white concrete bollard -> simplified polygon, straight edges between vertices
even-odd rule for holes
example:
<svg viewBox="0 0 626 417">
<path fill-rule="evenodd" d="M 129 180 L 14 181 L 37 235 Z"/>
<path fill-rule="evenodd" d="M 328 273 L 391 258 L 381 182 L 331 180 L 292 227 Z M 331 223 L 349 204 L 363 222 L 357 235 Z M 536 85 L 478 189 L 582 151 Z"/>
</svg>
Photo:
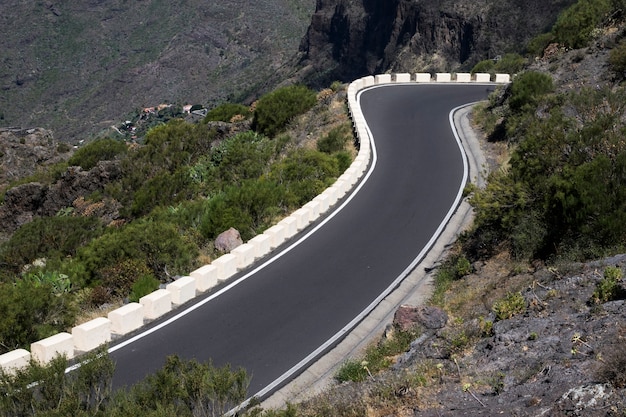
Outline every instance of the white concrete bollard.
<svg viewBox="0 0 626 417">
<path fill-rule="evenodd" d="M 471 74 L 469 73 L 457 73 L 456 76 L 456 82 L 463 83 L 467 83 L 471 82 Z"/>
<path fill-rule="evenodd" d="M 475 81 L 481 83 L 487 83 L 491 81 L 491 75 L 488 73 L 476 73 L 475 76 Z"/>
<path fill-rule="evenodd" d="M 377 74 L 379 75 L 375 75 L 375 84 L 386 84 L 391 83 L 392 77 L 392 75 L 390 74 Z"/>
<path fill-rule="evenodd" d="M 289 239 L 296 235 L 298 230 L 298 222 L 297 218 L 293 216 L 289 216 L 281 220 L 278 224 L 281 225 L 285 228 L 285 240 Z"/>
<path fill-rule="evenodd" d="M 397 73 L 399 74 L 395 74 L 395 82 L 398 83 L 407 83 L 411 82 L 411 74 L 407 73 Z"/>
<path fill-rule="evenodd" d="M 328 194 L 326 194 L 326 190 L 322 193 L 315 197 L 313 201 L 317 202 L 319 205 L 319 213 L 322 214 L 326 212 L 330 208 L 329 199 L 330 201 Z"/>
<path fill-rule="evenodd" d="M 196 279 L 196 291 L 204 292 L 214 287 L 218 284 L 218 280 L 217 267 L 211 264 L 207 264 L 191 272 L 190 276 Z"/>
<path fill-rule="evenodd" d="M 436 82 L 443 83 L 447 82 L 451 82 L 451 74 L 449 73 L 436 73 L 436 77 L 435 78 Z"/>
<path fill-rule="evenodd" d="M 510 81 L 510 75 L 508 74 L 496 74 L 495 77 L 495 82 L 498 83 L 509 83 Z"/>
<path fill-rule="evenodd" d="M 72 359 L 74 356 L 74 343 L 73 336 L 67 332 L 62 332 L 31 344 L 31 354 L 32 358 L 41 364 L 47 364 L 55 358 L 59 356 L 64 356 L 68 359 Z"/>
<path fill-rule="evenodd" d="M 155 319 L 171 311 L 172 307 L 172 296 L 170 292 L 164 289 L 159 289 L 139 299 L 139 302 L 144 306 L 144 317 L 147 319 Z"/>
<path fill-rule="evenodd" d="M 225 254 L 214 260 L 214 261 L 211 263 L 217 267 L 218 275 L 218 280 L 223 281 L 229 278 L 237 272 L 237 264 L 238 260 L 236 256 L 229 253 L 230 254 Z"/>
<path fill-rule="evenodd" d="M 144 313 L 144 306 L 138 303 L 130 303 L 110 312 L 107 316 L 111 323 L 111 332 L 120 335 L 124 335 L 133 331 L 139 328 L 143 325 Z"/>
<path fill-rule="evenodd" d="M 240 245 L 231 251 L 231 254 L 235 255 L 237 259 L 237 268 L 242 269 L 246 268 L 254 262 L 255 258 L 255 247 L 251 244 L 245 243 Z"/>
<path fill-rule="evenodd" d="M 254 247 L 254 255 L 255 259 L 261 258 L 267 254 L 271 251 L 271 237 L 266 234 L 260 234 L 250 239 L 248 243 Z"/>
<path fill-rule="evenodd" d="M 72 328 L 72 334 L 74 341 L 74 346 L 76 350 L 84 352 L 90 351 L 111 340 L 111 322 L 108 318 L 100 317 Z"/>
<path fill-rule="evenodd" d="M 265 230 L 264 233 L 270 237 L 270 244 L 271 248 L 275 248 L 279 246 L 285 242 L 286 238 L 286 229 L 284 225 L 277 224 Z"/>
<path fill-rule="evenodd" d="M 194 277 L 188 276 L 184 276 L 167 285 L 166 290 L 170 292 L 172 297 L 172 303 L 176 305 L 180 305 L 192 299 L 196 296 L 196 281 Z"/>
<path fill-rule="evenodd" d="M 430 73 L 417 73 L 415 74 L 416 80 L 416 82 L 421 83 L 427 83 L 431 82 L 431 78 L 432 78 Z"/>
<path fill-rule="evenodd" d="M 17 371 L 25 368 L 29 365 L 31 357 L 31 353 L 24 349 L 17 349 L 4 354 L 0 355 L 0 369 L 9 374 L 13 374 Z"/>
<path fill-rule="evenodd" d="M 319 218 L 320 214 L 320 206 L 319 202 L 314 199 L 312 200 L 307 203 L 302 207 L 308 209 L 310 213 L 310 222 L 316 221 Z"/>
<path fill-rule="evenodd" d="M 366 88 L 372 86 L 376 84 L 374 76 L 367 76 L 360 79 L 361 82 L 362 80 L 362 84 L 363 88 Z"/>
<path fill-rule="evenodd" d="M 297 227 L 298 231 L 302 230 L 303 229 L 308 226 L 308 225 L 311 221 L 311 214 L 309 209 L 303 207 L 293 212 L 291 216 L 295 217 L 297 221 Z"/>
</svg>

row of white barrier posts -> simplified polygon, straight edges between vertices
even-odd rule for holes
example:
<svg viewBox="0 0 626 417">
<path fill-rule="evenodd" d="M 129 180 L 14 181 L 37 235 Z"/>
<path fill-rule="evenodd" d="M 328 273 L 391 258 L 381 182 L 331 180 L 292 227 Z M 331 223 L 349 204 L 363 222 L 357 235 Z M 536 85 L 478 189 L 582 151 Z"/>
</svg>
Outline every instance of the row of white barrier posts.
<svg viewBox="0 0 626 417">
<path fill-rule="evenodd" d="M 364 118 L 357 101 L 357 92 L 371 86 L 390 83 L 461 82 L 491 82 L 490 74 L 458 74 L 438 73 L 433 76 L 428 73 L 412 74 L 383 74 L 361 78 L 351 83 L 348 88 L 348 101 L 350 113 L 359 145 L 359 153 L 349 168 L 337 180 L 334 184 L 308 203 L 264 232 L 219 258 L 158 290 L 141 298 L 138 303 L 130 303 L 110 312 L 106 318 L 100 317 L 72 328 L 71 333 L 63 332 L 31 344 L 31 350 L 19 349 L 0 355 L 0 367 L 9 372 L 27 366 L 32 359 L 44 365 L 57 356 L 64 355 L 69 359 L 110 342 L 117 336 L 122 336 L 137 330 L 148 321 L 156 319 L 227 280 L 240 270 L 244 269 L 290 239 L 324 214 L 340 200 L 359 180 L 368 168 L 371 155 L 370 142 Z M 496 74 L 495 83 L 509 83 L 509 74 Z"/>
</svg>

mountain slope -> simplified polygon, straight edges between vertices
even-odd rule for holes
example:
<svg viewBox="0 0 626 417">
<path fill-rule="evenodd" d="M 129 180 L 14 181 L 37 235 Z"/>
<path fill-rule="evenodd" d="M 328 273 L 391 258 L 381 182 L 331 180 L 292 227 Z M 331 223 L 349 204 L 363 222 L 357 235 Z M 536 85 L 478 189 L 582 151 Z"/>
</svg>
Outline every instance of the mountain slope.
<svg viewBox="0 0 626 417">
<path fill-rule="evenodd" d="M 214 2 L 199 0 L 175 0 L 129 1 L 125 0 L 76 2 L 67 0 L 27 2 L 16 0 L 7 0 L 0 3 L 0 61 L 0 126 L 41 127 L 52 129 L 57 139 L 69 141 L 82 139 L 115 123 L 137 108 L 153 106 L 164 102 L 178 104 L 207 104 L 242 95 L 264 81 L 296 51 L 313 9 L 313 0 L 237 0 Z"/>
</svg>

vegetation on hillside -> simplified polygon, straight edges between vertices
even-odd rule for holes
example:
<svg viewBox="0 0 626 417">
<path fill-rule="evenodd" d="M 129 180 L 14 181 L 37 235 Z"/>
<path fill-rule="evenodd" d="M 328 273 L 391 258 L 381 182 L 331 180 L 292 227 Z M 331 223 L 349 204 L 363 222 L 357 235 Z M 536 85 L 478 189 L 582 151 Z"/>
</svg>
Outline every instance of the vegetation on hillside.
<svg viewBox="0 0 626 417">
<path fill-rule="evenodd" d="M 82 197 L 52 217 L 37 217 L 17 230 L 0 248 L 0 311 L 5 319 L 0 329 L 0 354 L 12 350 L 71 327 L 84 310 L 105 305 L 118 305 L 126 299 L 136 300 L 177 275 L 183 275 L 220 254 L 213 249 L 213 242 L 220 233 L 232 227 L 236 228 L 244 240 L 250 239 L 313 198 L 329 186 L 351 163 L 351 155 L 346 150 L 352 133 L 341 105 L 341 114 L 331 115 L 326 98 L 318 103 L 315 92 L 305 87 L 284 87 L 261 98 L 254 112 L 256 130 L 249 129 L 250 123 L 238 118 L 232 124 L 212 124 L 212 118 L 223 119 L 246 113 L 241 105 L 221 105 L 209 114 L 204 122 L 192 123 L 177 119 L 150 129 L 141 145 L 131 145 L 110 138 L 95 140 L 76 151 L 69 161 L 53 168 L 57 173 L 76 165 L 86 171 L 107 160 L 118 165 L 121 175 L 98 190 Z M 297 135 L 298 117 L 307 120 L 324 115 L 324 121 L 317 122 L 321 143 L 318 150 L 298 142 Z M 57 176 L 42 175 L 37 178 L 53 184 Z M 107 207 L 112 207 L 116 213 L 99 214 Z M 314 116 L 303 115 L 314 106 Z M 36 281 L 30 277 L 46 277 Z M 60 287 L 63 291 L 48 291 Z"/>
</svg>

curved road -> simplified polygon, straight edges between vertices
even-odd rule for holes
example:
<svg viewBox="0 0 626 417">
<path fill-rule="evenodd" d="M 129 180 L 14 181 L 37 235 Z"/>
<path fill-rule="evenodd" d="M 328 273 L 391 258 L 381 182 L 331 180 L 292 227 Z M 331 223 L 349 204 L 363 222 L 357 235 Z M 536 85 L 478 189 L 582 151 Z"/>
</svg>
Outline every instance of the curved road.
<svg viewBox="0 0 626 417">
<path fill-rule="evenodd" d="M 152 323 L 148 329 L 161 326 L 157 332 L 137 334 L 115 344 L 109 349 L 116 366 L 113 383 L 116 388 L 135 383 L 162 366 L 166 355 L 177 354 L 183 358 L 205 361 L 211 359 L 217 367 L 229 363 L 234 367 L 244 367 L 252 377 L 249 393 L 264 396 L 294 375 L 284 375 L 313 360 L 312 352 L 339 333 L 345 332 L 347 326 L 400 276 L 427 244 L 450 210 L 463 184 L 463 156 L 450 128 L 449 114 L 452 109 L 463 104 L 485 99 L 494 86 L 480 85 L 392 85 L 366 90 L 360 94 L 361 107 L 373 135 L 377 157 L 367 179 L 346 206 L 297 246 L 273 252 L 280 255 L 267 265 L 217 296 L 213 293 L 194 300 L 195 306 L 185 306 Z M 236 282 L 243 274 L 232 279 Z"/>
</svg>

